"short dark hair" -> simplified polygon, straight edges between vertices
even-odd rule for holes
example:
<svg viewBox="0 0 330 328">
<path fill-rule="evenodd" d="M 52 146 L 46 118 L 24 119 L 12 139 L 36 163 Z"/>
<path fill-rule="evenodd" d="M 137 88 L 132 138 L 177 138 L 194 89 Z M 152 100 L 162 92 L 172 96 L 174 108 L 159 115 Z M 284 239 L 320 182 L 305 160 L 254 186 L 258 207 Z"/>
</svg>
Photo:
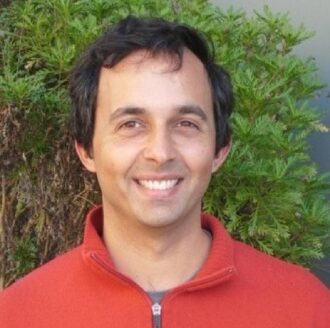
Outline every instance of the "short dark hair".
<svg viewBox="0 0 330 328">
<path fill-rule="evenodd" d="M 170 22 L 160 18 L 138 18 L 131 15 L 120 21 L 107 31 L 87 49 L 74 68 L 71 74 L 69 85 L 72 109 L 71 118 L 74 139 L 87 150 L 91 149 L 94 130 L 95 114 L 97 99 L 100 72 L 102 67 L 111 68 L 131 53 L 140 50 L 147 50 L 151 55 L 166 54 L 177 56 L 179 61 L 178 70 L 181 66 L 184 48 L 188 48 L 203 64 L 206 70 L 211 86 L 216 133 L 216 152 L 230 142 L 230 135 L 229 119 L 233 106 L 233 95 L 231 82 L 228 73 L 219 65 L 214 62 L 214 48 L 212 44 L 207 42 L 205 37 L 201 33 L 186 25 L 174 22 Z"/>
</svg>

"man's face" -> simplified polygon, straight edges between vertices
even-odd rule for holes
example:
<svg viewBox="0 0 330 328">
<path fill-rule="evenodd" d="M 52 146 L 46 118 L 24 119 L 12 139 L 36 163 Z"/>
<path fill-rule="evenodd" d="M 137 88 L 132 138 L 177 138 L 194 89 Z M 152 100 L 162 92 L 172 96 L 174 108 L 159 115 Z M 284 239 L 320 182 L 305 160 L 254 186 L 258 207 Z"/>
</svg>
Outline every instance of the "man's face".
<svg viewBox="0 0 330 328">
<path fill-rule="evenodd" d="M 178 71 L 174 69 L 177 63 L 175 58 L 164 55 L 153 57 L 144 51 L 138 51 L 128 56 L 111 69 L 102 68 L 99 84 L 94 134 L 90 156 L 81 146 L 77 145 L 78 154 L 88 170 L 96 172 L 102 193 L 104 211 L 111 217 L 150 227 L 162 227 L 200 216 L 201 200 L 210 180 L 211 172 L 217 169 L 225 159 L 228 149 L 224 147 L 215 157 L 215 129 L 212 105 L 211 90 L 206 72 L 201 62 L 189 51 L 185 49 L 182 66 Z"/>
</svg>

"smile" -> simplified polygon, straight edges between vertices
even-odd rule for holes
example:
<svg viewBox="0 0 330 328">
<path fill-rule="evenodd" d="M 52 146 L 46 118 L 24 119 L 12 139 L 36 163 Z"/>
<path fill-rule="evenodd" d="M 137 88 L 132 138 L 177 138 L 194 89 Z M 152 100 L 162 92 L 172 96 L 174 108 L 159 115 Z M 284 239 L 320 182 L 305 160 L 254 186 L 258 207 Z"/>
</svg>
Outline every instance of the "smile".
<svg viewBox="0 0 330 328">
<path fill-rule="evenodd" d="M 170 180 L 138 180 L 138 183 L 144 187 L 150 190 L 167 190 L 172 188 L 179 183 L 179 179 L 172 179 Z"/>
</svg>

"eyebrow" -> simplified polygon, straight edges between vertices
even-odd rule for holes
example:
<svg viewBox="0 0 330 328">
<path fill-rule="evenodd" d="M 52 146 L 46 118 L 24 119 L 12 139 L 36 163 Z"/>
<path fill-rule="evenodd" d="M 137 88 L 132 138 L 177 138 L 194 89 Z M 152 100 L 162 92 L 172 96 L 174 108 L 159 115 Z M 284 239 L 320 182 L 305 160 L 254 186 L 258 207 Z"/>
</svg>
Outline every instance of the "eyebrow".
<svg viewBox="0 0 330 328">
<path fill-rule="evenodd" d="M 144 108 L 138 107 L 131 107 L 127 106 L 129 107 L 120 107 L 115 110 L 110 116 L 110 121 L 116 119 L 121 116 L 128 115 L 142 115 L 147 113 L 147 112 Z M 176 111 L 181 115 L 192 114 L 198 116 L 201 120 L 206 121 L 207 121 L 207 116 L 200 106 L 196 105 L 184 105 L 176 108 Z"/>
<path fill-rule="evenodd" d="M 118 107 L 110 116 L 110 121 L 115 119 L 121 116 L 128 115 L 139 115 L 147 113 L 145 112 L 147 111 L 143 108 L 137 107 Z"/>
<path fill-rule="evenodd" d="M 207 121 L 207 116 L 205 112 L 205 111 L 201 110 L 203 109 L 197 105 L 186 105 L 178 107 L 178 112 L 183 115 L 186 114 L 193 114 L 199 117 L 204 121 Z"/>
</svg>

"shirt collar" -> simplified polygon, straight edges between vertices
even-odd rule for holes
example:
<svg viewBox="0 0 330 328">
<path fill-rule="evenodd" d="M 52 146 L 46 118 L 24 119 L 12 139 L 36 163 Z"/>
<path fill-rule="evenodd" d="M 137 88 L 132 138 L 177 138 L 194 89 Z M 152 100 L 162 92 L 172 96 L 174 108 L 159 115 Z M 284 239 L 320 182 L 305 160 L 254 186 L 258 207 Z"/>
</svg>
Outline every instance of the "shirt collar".
<svg viewBox="0 0 330 328">
<path fill-rule="evenodd" d="M 191 289 L 200 286 L 202 281 L 206 284 L 213 284 L 231 277 L 236 271 L 234 263 L 234 242 L 229 234 L 219 220 L 211 215 L 207 214 L 202 214 L 201 219 L 201 223 L 203 228 L 211 233 L 212 237 L 212 242 L 208 258 L 201 269 L 191 281 L 186 283 Z M 82 254 L 84 258 L 88 257 L 92 254 L 97 254 L 97 256 L 102 258 L 107 264 L 115 270 L 115 268 L 110 255 L 102 239 L 103 227 L 103 213 L 102 206 L 98 206 L 94 208 L 87 214 L 86 223 L 82 248 Z"/>
</svg>

